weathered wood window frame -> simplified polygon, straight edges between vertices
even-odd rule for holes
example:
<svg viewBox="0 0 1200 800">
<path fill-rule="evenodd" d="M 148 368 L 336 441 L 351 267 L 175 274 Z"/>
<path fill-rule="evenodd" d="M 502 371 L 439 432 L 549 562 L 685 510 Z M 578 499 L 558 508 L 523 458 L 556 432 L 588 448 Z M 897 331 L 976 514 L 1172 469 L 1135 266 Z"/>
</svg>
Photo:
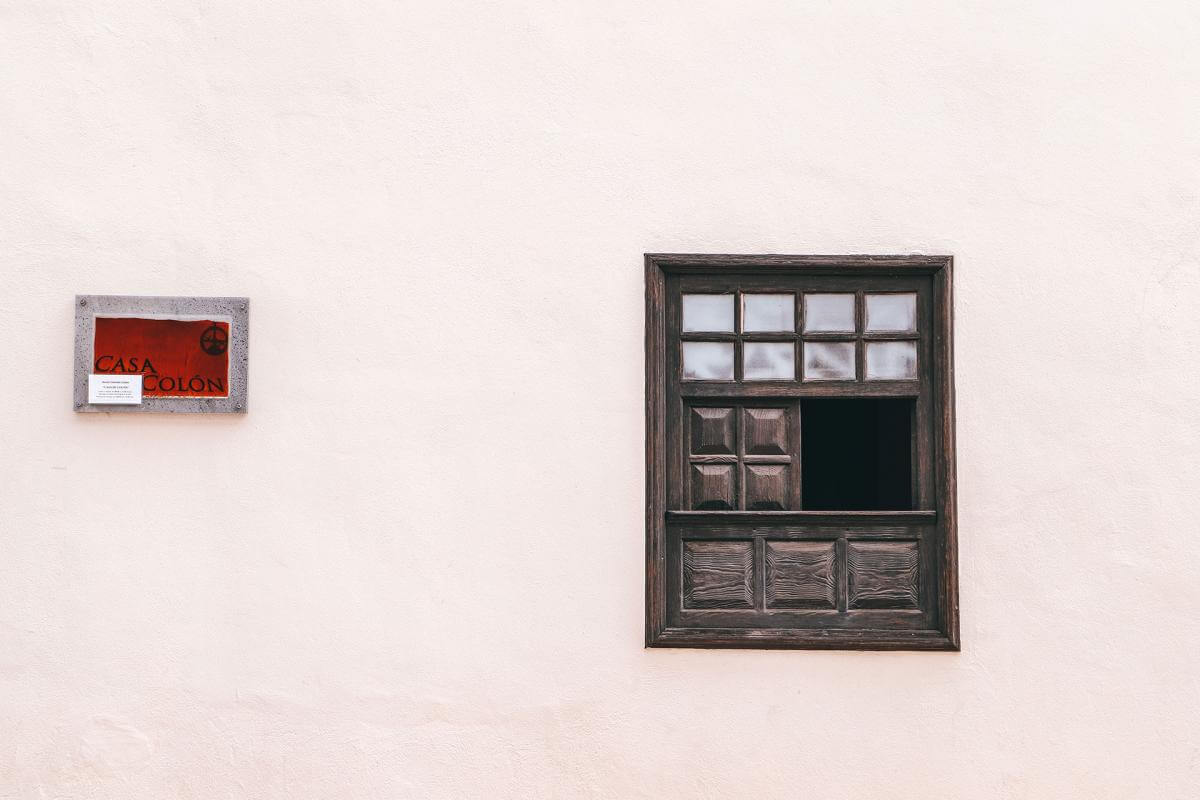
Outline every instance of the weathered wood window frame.
<svg viewBox="0 0 1200 800">
<path fill-rule="evenodd" d="M 646 254 L 647 646 L 923 650 L 959 650 L 951 288 L 952 256 L 819 256 Z M 911 403 L 911 508 L 901 510 L 805 511 L 801 491 L 800 407 L 809 398 L 907 398 Z M 733 295 L 736 321 L 729 331 L 703 333 L 681 331 L 682 294 Z M 793 331 L 743 333 L 743 297 L 754 293 L 795 296 Z M 804 329 L 804 295 L 824 293 L 854 295 L 854 332 L 822 333 Z M 915 324 L 911 333 L 870 333 L 864 321 L 865 295 L 915 294 Z M 880 340 L 914 342 L 916 379 L 873 380 L 864 374 L 865 348 Z M 748 340 L 793 343 L 794 379 L 745 380 L 744 345 Z M 803 354 L 807 343 L 837 339 L 853 344 L 853 378 L 809 380 Z M 728 347 L 721 345 L 719 379 L 683 379 L 681 341 L 731 342 L 735 363 L 728 368 Z M 704 502 L 710 473 L 720 500 Z M 750 456 L 760 440 L 772 456 Z M 786 343 L 773 351 L 779 357 L 789 352 Z M 746 510 L 781 505 L 784 510 Z M 786 359 L 775 368 L 787 372 Z"/>
</svg>

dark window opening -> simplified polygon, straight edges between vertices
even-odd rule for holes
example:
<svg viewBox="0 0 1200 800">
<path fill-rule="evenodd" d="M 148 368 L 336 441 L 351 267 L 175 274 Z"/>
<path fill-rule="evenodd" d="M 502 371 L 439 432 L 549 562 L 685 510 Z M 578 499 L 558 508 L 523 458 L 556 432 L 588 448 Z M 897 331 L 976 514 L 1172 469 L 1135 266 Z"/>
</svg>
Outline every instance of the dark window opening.
<svg viewBox="0 0 1200 800">
<path fill-rule="evenodd" d="M 914 401 L 907 399 L 803 399 L 801 403 L 801 450 L 803 506 L 804 510 L 912 510 L 912 421 Z"/>
</svg>

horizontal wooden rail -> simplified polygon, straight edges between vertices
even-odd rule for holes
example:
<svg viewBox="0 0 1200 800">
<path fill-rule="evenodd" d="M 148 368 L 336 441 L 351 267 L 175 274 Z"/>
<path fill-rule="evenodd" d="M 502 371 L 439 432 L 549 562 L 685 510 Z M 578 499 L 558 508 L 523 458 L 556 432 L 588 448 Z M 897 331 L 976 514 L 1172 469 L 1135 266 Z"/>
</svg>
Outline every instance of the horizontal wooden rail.
<svg viewBox="0 0 1200 800">
<path fill-rule="evenodd" d="M 666 511 L 666 521 L 671 523 L 710 524 L 817 524 L 864 525 L 936 524 L 937 512 L 933 510 L 903 510 L 899 511 Z"/>
</svg>

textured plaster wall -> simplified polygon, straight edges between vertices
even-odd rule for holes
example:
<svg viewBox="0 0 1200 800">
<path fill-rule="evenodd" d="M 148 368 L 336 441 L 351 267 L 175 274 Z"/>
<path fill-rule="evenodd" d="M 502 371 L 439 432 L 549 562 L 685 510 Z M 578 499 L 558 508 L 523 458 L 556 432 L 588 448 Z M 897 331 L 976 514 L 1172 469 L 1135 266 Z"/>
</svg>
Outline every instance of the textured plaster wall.
<svg viewBox="0 0 1200 800">
<path fill-rule="evenodd" d="M 1193 3 L 287 2 L 9 2 L 0 12 L 0 798 L 1194 798 L 1200 775 L 1200 500 L 1197 355 L 1200 351 L 1200 9 Z M 951 252 L 955 257 L 963 650 L 959 655 L 643 650 L 642 252 Z M 75 292 L 244 295 L 253 298 L 250 413 L 244 417 L 73 414 L 71 407 L 72 297 Z"/>
</svg>

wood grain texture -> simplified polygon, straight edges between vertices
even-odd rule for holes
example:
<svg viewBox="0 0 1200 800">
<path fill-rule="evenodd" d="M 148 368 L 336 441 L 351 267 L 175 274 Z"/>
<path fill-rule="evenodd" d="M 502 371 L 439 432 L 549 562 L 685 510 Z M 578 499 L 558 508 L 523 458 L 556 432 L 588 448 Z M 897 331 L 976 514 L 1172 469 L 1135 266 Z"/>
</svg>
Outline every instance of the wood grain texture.
<svg viewBox="0 0 1200 800">
<path fill-rule="evenodd" d="M 853 526 L 870 526 L 906 524 L 935 524 L 938 520 L 938 512 L 931 510 L 901 511 L 810 511 L 798 510 L 778 512 L 766 511 L 747 511 L 717 514 L 699 511 L 670 510 L 666 512 L 666 519 L 674 522 L 699 523 L 749 524 L 767 526 L 794 524 L 799 525 L 830 524 Z"/>
<path fill-rule="evenodd" d="M 660 647 L 764 649 L 859 650 L 895 651 L 900 650 L 929 651 L 956 651 L 960 648 L 938 629 L 913 630 L 857 629 L 767 628 L 753 628 L 729 626 L 696 628 L 668 625 L 660 630 L 651 646 Z"/>
<path fill-rule="evenodd" d="M 689 411 L 690 439 L 690 452 L 694 455 L 736 455 L 736 421 L 733 408 L 709 407 L 692 407 Z"/>
<path fill-rule="evenodd" d="M 785 512 L 770 515 L 783 517 L 785 521 L 762 521 L 755 518 L 771 512 L 730 514 L 726 512 L 696 512 L 670 516 L 668 521 L 668 536 L 676 535 L 686 539 L 740 539 L 761 537 L 770 540 L 828 540 L 848 538 L 860 541 L 913 541 L 938 539 L 936 524 L 902 524 L 846 519 L 837 516 L 825 517 L 818 516 L 802 521 L 786 521 L 790 515 Z"/>
<path fill-rule="evenodd" d="M 854 609 L 875 608 L 900 609 L 915 609 L 920 607 L 919 574 L 919 548 L 917 542 L 871 542 L 849 541 L 847 545 L 848 557 L 849 607 Z"/>
<path fill-rule="evenodd" d="M 790 465 L 778 464 L 745 464 L 744 469 L 745 493 L 745 510 L 787 510 L 790 506 Z"/>
<path fill-rule="evenodd" d="M 685 398 L 708 398 L 730 401 L 748 398 L 755 398 L 787 400 L 802 397 L 917 397 L 920 393 L 919 381 L 871 381 L 867 382 L 843 381 L 766 381 L 738 384 L 727 382 L 696 382 L 686 382 L 681 386 L 680 395 Z"/>
<path fill-rule="evenodd" d="M 790 455 L 788 414 L 786 408 L 759 408 L 751 407 L 744 409 L 743 426 L 745 433 L 744 451 L 746 455 Z"/>
<path fill-rule="evenodd" d="M 646 259 L 653 262 L 662 269 L 680 273 L 732 271 L 741 268 L 756 272 L 806 273 L 813 272 L 820 274 L 855 272 L 886 275 L 933 274 L 949 265 L 952 256 L 944 255 L 881 255 L 859 254 L 853 255 L 705 254 L 655 253 L 646 255 Z"/>
<path fill-rule="evenodd" d="M 683 546 L 683 607 L 688 608 L 753 608 L 753 547 L 750 541 L 725 542 L 703 541 L 684 541 Z"/>
<path fill-rule="evenodd" d="M 933 276 L 935 316 L 931 326 L 934 332 L 932 343 L 934 351 L 934 393 L 938 398 L 935 428 L 935 451 L 937 455 L 936 486 L 937 502 L 942 520 L 937 587 L 938 608 L 942 618 L 943 630 L 956 651 L 960 647 L 958 564 L 956 454 L 954 358 L 953 345 L 953 258 L 947 257 L 942 269 Z"/>
<path fill-rule="evenodd" d="M 796 542 L 766 541 L 765 546 L 766 577 L 765 582 L 765 600 L 767 608 L 837 608 L 837 578 L 835 568 L 836 543 L 832 541 L 814 541 Z"/>
<path fill-rule="evenodd" d="M 734 484 L 735 468 L 733 464 L 692 464 L 691 469 L 691 504 L 693 509 L 704 510 L 731 510 L 735 508 L 735 488 Z"/>
<path fill-rule="evenodd" d="M 666 327 L 665 272 L 648 256 L 645 260 L 645 343 L 646 529 L 646 609 L 645 644 L 651 646 L 663 641 L 667 614 L 666 589 L 666 553 L 665 516 L 667 505 L 667 461 L 669 449 L 667 445 L 666 377 L 669 373 L 666 356 Z"/>
</svg>

